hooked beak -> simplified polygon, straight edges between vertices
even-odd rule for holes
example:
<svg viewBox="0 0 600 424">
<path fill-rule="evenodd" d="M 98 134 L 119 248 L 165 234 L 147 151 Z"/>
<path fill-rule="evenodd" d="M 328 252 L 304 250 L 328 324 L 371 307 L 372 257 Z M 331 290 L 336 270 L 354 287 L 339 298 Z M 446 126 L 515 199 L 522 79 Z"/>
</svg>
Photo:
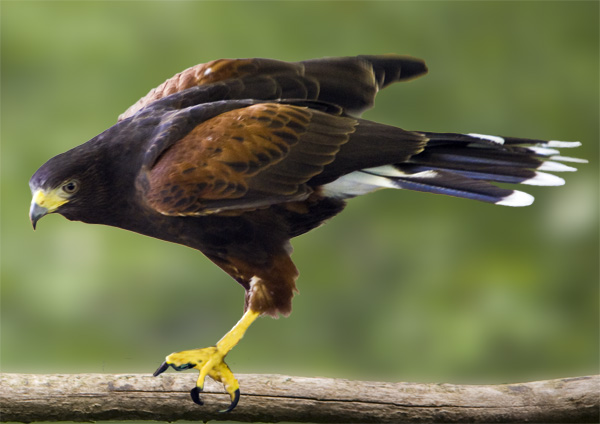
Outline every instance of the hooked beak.
<svg viewBox="0 0 600 424">
<path fill-rule="evenodd" d="M 57 189 L 47 192 L 41 189 L 38 189 L 34 192 L 30 208 L 29 216 L 34 229 L 35 230 L 37 222 L 44 216 L 57 210 L 62 205 L 69 201 L 65 198 L 57 193 Z"/>
<path fill-rule="evenodd" d="M 48 213 L 48 209 L 40 205 L 34 201 L 32 201 L 30 209 L 29 216 L 31 222 L 34 230 L 36 229 L 36 225 L 40 218 L 44 216 Z"/>
</svg>

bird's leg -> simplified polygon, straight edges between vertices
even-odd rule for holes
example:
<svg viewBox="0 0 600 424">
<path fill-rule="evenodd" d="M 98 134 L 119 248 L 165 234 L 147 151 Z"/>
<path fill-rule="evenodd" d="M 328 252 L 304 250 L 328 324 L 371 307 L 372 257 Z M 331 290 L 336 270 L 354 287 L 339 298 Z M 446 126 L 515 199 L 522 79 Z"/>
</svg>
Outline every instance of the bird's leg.
<svg viewBox="0 0 600 424">
<path fill-rule="evenodd" d="M 200 371 L 196 386 L 191 391 L 192 400 L 196 403 L 202 405 L 199 395 L 203 388 L 206 375 L 218 382 L 222 383 L 231 397 L 232 402 L 225 412 L 231 411 L 237 404 L 240 396 L 239 383 L 224 361 L 225 356 L 240 341 L 251 324 L 261 315 L 288 315 L 291 310 L 291 302 L 295 288 L 295 282 L 298 272 L 289 256 L 289 247 L 280 252 L 276 251 L 271 254 L 269 263 L 255 266 L 233 257 L 227 261 L 215 260 L 218 265 L 239 281 L 245 282 L 246 294 L 245 302 L 246 312 L 234 327 L 214 346 L 202 349 L 196 349 L 179 352 L 168 355 L 165 361 L 154 374 L 155 376 L 165 371 L 170 366 L 178 371 L 195 368 Z"/>
<path fill-rule="evenodd" d="M 203 389 L 205 379 L 207 375 L 217 382 L 222 382 L 232 401 L 228 408 L 222 412 L 229 412 L 237 405 L 240 396 L 239 383 L 223 359 L 228 353 L 242 338 L 249 327 L 261 313 L 248 309 L 234 327 L 214 346 L 206 348 L 189 350 L 173 353 L 167 356 L 165 361 L 154 374 L 154 377 L 162 373 L 170 366 L 178 371 L 195 368 L 200 371 L 195 387 L 191 391 L 191 397 L 195 403 L 202 405 L 199 394 Z"/>
</svg>

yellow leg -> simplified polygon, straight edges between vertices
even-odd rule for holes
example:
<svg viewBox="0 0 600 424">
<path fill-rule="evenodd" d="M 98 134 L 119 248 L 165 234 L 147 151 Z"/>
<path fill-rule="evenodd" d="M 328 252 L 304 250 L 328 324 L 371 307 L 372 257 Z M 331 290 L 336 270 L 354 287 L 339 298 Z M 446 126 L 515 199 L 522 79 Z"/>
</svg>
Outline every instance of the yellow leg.
<svg viewBox="0 0 600 424">
<path fill-rule="evenodd" d="M 236 324 L 222 339 L 217 342 L 216 346 L 220 351 L 229 352 L 243 337 L 245 333 L 249 327 L 261 313 L 249 309 Z"/>
<path fill-rule="evenodd" d="M 227 392 L 230 394 L 232 401 L 231 405 L 223 412 L 229 412 L 236 406 L 240 396 L 239 383 L 225 362 L 224 358 L 242 338 L 249 327 L 261 313 L 249 309 L 232 329 L 214 346 L 206 348 L 189 350 L 173 353 L 167 356 L 165 361 L 154 374 L 156 376 L 165 371 L 170 366 L 178 371 L 182 371 L 186 369 L 196 368 L 200 371 L 196 385 L 191 392 L 192 399 L 198 404 L 202 404 L 199 394 L 203 389 L 205 379 L 207 375 L 218 382 L 222 382 Z"/>
</svg>

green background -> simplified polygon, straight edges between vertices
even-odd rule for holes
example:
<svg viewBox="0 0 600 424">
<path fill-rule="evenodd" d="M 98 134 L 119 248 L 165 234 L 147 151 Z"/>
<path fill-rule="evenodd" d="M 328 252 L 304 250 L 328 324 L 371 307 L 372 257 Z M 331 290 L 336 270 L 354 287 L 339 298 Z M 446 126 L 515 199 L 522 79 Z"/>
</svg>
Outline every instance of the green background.
<svg viewBox="0 0 600 424">
<path fill-rule="evenodd" d="M 325 56 L 390 53 L 408 54 L 426 59 L 430 72 L 426 77 L 385 89 L 366 118 L 415 130 L 465 132 L 582 141 L 584 146 L 564 154 L 591 160 L 575 174 L 566 174 L 566 187 L 525 188 L 538 199 L 529 208 L 509 208 L 426 194 L 386 190 L 352 200 L 344 213 L 320 229 L 294 240 L 294 260 L 301 272 L 292 316 L 283 320 L 260 319 L 227 360 L 236 373 L 279 373 L 391 381 L 497 383 L 598 373 L 598 191 L 599 89 L 598 2 L 2 2 L 2 55 L 2 372 L 152 372 L 169 352 L 213 344 L 237 321 L 242 311 L 243 289 L 197 251 L 112 228 L 69 222 L 58 216 L 46 217 L 33 233 L 27 216 L 30 199 L 27 179 L 48 158 L 84 142 L 115 123 L 116 117 L 150 89 L 188 66 L 223 57 L 268 57 L 292 61 Z"/>
</svg>

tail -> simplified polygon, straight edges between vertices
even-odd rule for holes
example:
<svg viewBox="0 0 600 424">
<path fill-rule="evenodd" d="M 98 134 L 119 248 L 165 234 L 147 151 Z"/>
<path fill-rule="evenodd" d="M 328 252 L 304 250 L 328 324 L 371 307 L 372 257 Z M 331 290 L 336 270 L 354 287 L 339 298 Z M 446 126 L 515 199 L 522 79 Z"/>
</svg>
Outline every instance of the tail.
<svg viewBox="0 0 600 424">
<path fill-rule="evenodd" d="M 476 134 L 433 133 L 421 132 L 428 140 L 423 151 L 413 156 L 405 162 L 363 169 L 346 175 L 322 187 L 324 194 L 332 197 L 347 198 L 367 193 L 382 188 L 392 188 L 426 192 L 476 200 L 505 206 L 527 206 L 533 203 L 534 197 L 521 191 L 500 187 L 493 183 L 504 183 L 543 186 L 556 186 L 565 184 L 564 179 L 548 172 L 574 172 L 575 168 L 563 162 L 587 163 L 586 160 L 562 156 L 558 149 L 579 147 L 581 142 L 548 141 L 509 137 L 502 137 Z"/>
</svg>

